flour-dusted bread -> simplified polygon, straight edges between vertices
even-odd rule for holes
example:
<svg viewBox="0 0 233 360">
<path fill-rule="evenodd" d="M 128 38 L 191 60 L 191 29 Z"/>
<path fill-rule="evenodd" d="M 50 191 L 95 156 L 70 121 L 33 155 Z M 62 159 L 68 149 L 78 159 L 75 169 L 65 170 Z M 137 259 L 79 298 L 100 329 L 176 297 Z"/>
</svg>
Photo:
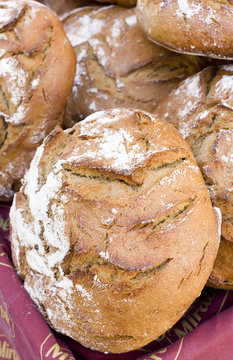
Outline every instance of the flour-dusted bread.
<svg viewBox="0 0 233 360">
<path fill-rule="evenodd" d="M 135 9 L 127 9 L 117 6 L 109 6 L 107 7 L 86 7 L 72 12 L 63 19 L 64 28 L 71 42 L 75 49 L 77 61 L 77 69 L 72 93 L 69 99 L 65 119 L 65 126 L 70 127 L 90 114 L 98 110 L 120 107 L 131 107 L 153 112 L 159 101 L 171 91 L 177 84 L 188 76 L 202 70 L 197 57 L 177 54 L 162 48 L 153 43 L 146 38 L 137 23 Z"/>
<path fill-rule="evenodd" d="M 213 270 L 209 281 L 213 286 L 222 287 L 229 289 L 233 289 L 233 65 L 225 65 L 220 67 L 210 67 L 186 80 L 163 101 L 158 107 L 156 113 L 160 116 L 174 125 L 180 132 L 190 145 L 192 149 L 197 162 L 200 167 L 207 185 L 214 205 L 220 208 L 223 216 L 222 229 L 222 238 L 219 250 Z"/>
<path fill-rule="evenodd" d="M 105 352 L 120 353 L 138 348 L 150 342 L 170 328 L 184 313 L 204 287 L 213 265 L 219 242 L 218 218 L 215 213 L 199 169 L 188 146 L 174 127 L 141 110 L 114 109 L 93 114 L 70 129 L 64 131 L 58 127 L 49 135 L 34 157 L 21 189 L 15 196 L 10 215 L 13 260 L 17 271 L 24 281 L 24 286 L 40 309 L 51 326 L 58 331 L 74 338 L 85 346 Z"/>
<path fill-rule="evenodd" d="M 29 165 L 37 147 L 45 137 L 57 124 L 61 124 L 68 96 L 72 87 L 75 70 L 75 54 L 65 34 L 60 21 L 53 12 L 44 6 L 34 1 L 17 0 L 13 1 L 0 1 L 0 27 L 1 31 L 0 38 L 0 200 L 10 200 L 15 190 L 19 187 L 20 181 Z"/>
<path fill-rule="evenodd" d="M 232 41 L 233 33 L 233 25 L 232 21 L 233 11 L 233 5 L 232 1 L 224 0 L 217 1 L 207 0 L 138 0 L 137 5 L 137 14 L 139 22 L 148 37 L 153 41 L 171 50 L 183 53 L 201 55 L 225 59 L 233 59 L 233 45 Z"/>
</svg>

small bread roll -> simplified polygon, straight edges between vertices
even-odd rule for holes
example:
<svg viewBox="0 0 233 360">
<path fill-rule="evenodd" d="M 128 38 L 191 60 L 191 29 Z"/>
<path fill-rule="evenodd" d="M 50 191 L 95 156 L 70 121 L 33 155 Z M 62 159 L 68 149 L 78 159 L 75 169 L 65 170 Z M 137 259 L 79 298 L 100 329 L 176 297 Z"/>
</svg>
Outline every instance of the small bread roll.
<svg viewBox="0 0 233 360">
<path fill-rule="evenodd" d="M 12 198 L 14 191 L 18 189 L 20 181 L 28 167 L 36 149 L 47 135 L 57 124 L 61 124 L 67 100 L 72 87 L 75 70 L 75 54 L 65 34 L 60 21 L 54 13 L 44 6 L 34 1 L 19 0 L 13 1 L 0 1 L 0 26 L 1 30 L 0 39 L 0 201 L 8 201 Z"/>
<path fill-rule="evenodd" d="M 205 0 L 138 0 L 137 5 L 137 14 L 139 22 L 146 34 L 148 38 L 156 43 L 169 49 L 175 51 L 182 53 L 200 55 L 224 59 L 233 59 L 233 26 L 232 22 L 233 10 L 233 5 L 232 1 L 224 0 L 219 1 Z"/>
<path fill-rule="evenodd" d="M 150 114 L 139 110 L 114 109 L 95 113 L 65 132 L 59 126 L 48 136 L 37 152 L 25 177 L 23 188 L 15 195 L 10 214 L 11 224 L 11 237 L 13 260 L 18 273 L 22 278 L 26 289 L 52 327 L 58 331 L 71 337 L 87 347 L 104 352 L 119 353 L 137 349 L 155 339 L 171 327 L 184 313 L 199 294 L 207 281 L 215 259 L 220 235 L 217 219 L 201 174 L 189 147 L 174 127 Z"/>
<path fill-rule="evenodd" d="M 163 101 L 159 105 L 156 112 L 157 115 L 173 124 L 180 132 L 190 145 L 208 187 L 213 204 L 221 209 L 223 218 L 222 227 L 222 238 L 218 255 L 212 272 L 209 281 L 211 285 L 228 289 L 233 289 L 233 119 L 233 65 L 225 65 L 218 67 L 210 67 L 186 80 L 181 84 Z"/>
<path fill-rule="evenodd" d="M 147 39 L 138 25 L 135 14 L 135 9 L 126 9 L 116 6 L 101 7 L 88 7 L 74 11 L 63 19 L 64 28 L 76 52 L 77 66 L 76 74 L 72 93 L 69 99 L 65 119 L 65 126 L 70 127 L 90 114 L 99 110 L 120 107 L 131 107 L 153 112 L 159 101 L 171 91 L 177 84 L 188 76 L 201 70 L 199 60 L 195 57 L 181 55 L 171 52 L 156 45 Z"/>
</svg>

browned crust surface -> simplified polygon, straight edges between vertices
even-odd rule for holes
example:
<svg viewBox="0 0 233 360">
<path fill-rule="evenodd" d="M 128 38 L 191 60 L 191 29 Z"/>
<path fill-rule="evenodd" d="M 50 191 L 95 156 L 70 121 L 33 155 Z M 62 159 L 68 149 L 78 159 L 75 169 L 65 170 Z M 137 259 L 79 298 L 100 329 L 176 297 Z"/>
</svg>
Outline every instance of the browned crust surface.
<svg viewBox="0 0 233 360">
<path fill-rule="evenodd" d="M 159 44 L 171 50 L 183 53 L 201 55 L 219 58 L 233 58 L 233 46 L 232 44 L 233 30 L 232 18 L 233 14 L 233 5 L 231 0 L 219 0 L 215 1 L 211 0 L 166 0 L 162 1 L 158 0 L 139 0 L 137 3 L 137 15 L 140 24 L 149 38 Z"/>
<path fill-rule="evenodd" d="M 229 260 L 233 255 L 233 142 L 233 123 L 232 119 L 233 101 L 233 65 L 225 65 L 220 67 L 211 67 L 193 76 L 186 80 L 163 101 L 158 107 L 156 113 L 160 116 L 174 125 L 181 133 L 191 146 L 198 164 L 200 167 L 209 191 L 213 204 L 221 209 L 223 218 L 222 227 L 223 240 L 211 277 L 213 285 L 216 280 L 216 285 L 221 284 L 226 288 L 231 288 L 233 280 L 233 268 L 232 264 Z"/>
<path fill-rule="evenodd" d="M 57 124 L 61 124 L 67 99 L 71 89 L 75 70 L 75 60 L 73 50 L 65 34 L 61 23 L 54 13 L 42 5 L 32 1 L 19 1 L 0 1 L 0 45 L 1 50 L 0 57 L 0 200 L 10 200 L 14 191 L 18 188 L 20 180 L 28 167 L 37 147 L 45 137 Z"/>
<path fill-rule="evenodd" d="M 18 272 L 24 280 L 25 287 L 48 321 L 55 329 L 72 337 L 84 345 L 93 349 L 117 353 L 136 349 L 155 339 L 175 323 L 199 294 L 207 281 L 215 258 L 219 240 L 219 233 L 215 216 L 204 181 L 189 148 L 180 135 L 171 125 L 139 110 L 116 109 L 95 113 L 65 132 L 57 127 L 38 150 L 25 179 L 25 184 L 16 196 L 11 210 L 12 248 L 14 263 Z"/>
</svg>

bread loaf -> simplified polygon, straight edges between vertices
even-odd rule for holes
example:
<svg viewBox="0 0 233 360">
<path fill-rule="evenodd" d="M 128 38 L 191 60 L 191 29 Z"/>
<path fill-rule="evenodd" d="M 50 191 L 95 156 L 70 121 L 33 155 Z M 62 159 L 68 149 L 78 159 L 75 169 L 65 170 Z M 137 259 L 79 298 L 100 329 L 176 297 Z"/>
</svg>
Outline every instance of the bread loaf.
<svg viewBox="0 0 233 360">
<path fill-rule="evenodd" d="M 233 265 L 232 261 L 233 257 L 233 119 L 232 113 L 233 107 L 233 65 L 226 65 L 218 67 L 210 67 L 186 80 L 170 93 L 170 95 L 159 104 L 156 114 L 174 125 L 189 143 L 206 182 L 213 204 L 221 209 L 223 218 L 222 227 L 222 239 L 218 255 L 209 282 L 212 286 L 222 287 L 228 289 L 233 289 Z"/>
<path fill-rule="evenodd" d="M 45 137 L 57 124 L 61 124 L 68 96 L 72 87 L 75 70 L 75 57 L 74 52 L 65 34 L 60 21 L 53 12 L 44 6 L 34 1 L 19 0 L 11 1 L 0 1 L 0 26 L 1 30 L 0 39 L 0 200 L 10 200 L 15 190 L 19 187 L 20 181 L 29 165 L 37 147 Z"/>
<path fill-rule="evenodd" d="M 86 347 L 105 352 L 118 353 L 129 351 L 145 345 L 163 333 L 179 319 L 202 290 L 209 276 L 216 255 L 220 235 L 216 219 L 204 181 L 189 148 L 178 132 L 169 124 L 142 110 L 115 109 L 96 113 L 64 132 L 59 126 L 48 136 L 42 146 L 38 149 L 24 180 L 24 185 L 16 195 L 10 212 L 12 253 L 15 266 L 24 283 L 26 289 L 52 327 L 78 341 Z"/>
<path fill-rule="evenodd" d="M 193 54 L 225 59 L 233 59 L 233 43 L 232 45 L 233 29 L 232 19 L 233 13 L 233 5 L 232 1 L 224 0 L 215 1 L 209 0 L 139 0 L 137 3 L 137 14 L 139 22 L 148 37 L 153 41 L 171 50 L 188 54 Z"/>
<path fill-rule="evenodd" d="M 154 44 L 146 38 L 137 23 L 134 9 L 126 9 L 116 6 L 110 6 L 102 8 L 90 7 L 79 9 L 66 16 L 63 20 L 64 28 L 71 42 L 75 49 L 77 62 L 77 69 L 72 93 L 69 99 L 65 119 L 65 126 L 70 127 L 90 114 L 99 110 L 120 107 L 131 107 L 153 112 L 159 101 L 182 80 L 188 76 L 201 70 L 197 57 L 175 54 Z"/>
</svg>

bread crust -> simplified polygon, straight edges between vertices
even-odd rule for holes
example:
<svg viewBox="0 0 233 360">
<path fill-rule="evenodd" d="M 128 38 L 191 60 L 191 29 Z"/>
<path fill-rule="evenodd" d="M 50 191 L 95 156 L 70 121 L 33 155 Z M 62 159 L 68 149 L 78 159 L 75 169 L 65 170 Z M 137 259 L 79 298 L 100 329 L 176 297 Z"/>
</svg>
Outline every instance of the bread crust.
<svg viewBox="0 0 233 360">
<path fill-rule="evenodd" d="M 120 353 L 138 348 L 150 342 L 163 333 L 179 319 L 202 290 L 209 276 L 217 251 L 220 234 L 216 219 L 202 176 L 189 148 L 180 135 L 171 125 L 141 110 L 115 109 L 96 113 L 66 131 L 56 128 L 37 151 L 26 176 L 24 185 L 16 195 L 11 210 L 11 237 L 13 260 L 17 271 L 23 279 L 25 288 L 36 303 L 51 326 L 78 341 L 86 347 L 105 352 Z"/>
<path fill-rule="evenodd" d="M 233 11 L 233 5 L 231 1 L 225 0 L 211 1 L 213 0 L 163 0 L 139 0 L 137 3 L 137 14 L 139 22 L 148 37 L 153 41 L 171 50 L 176 51 L 181 53 L 192 54 L 224 59 L 233 59 L 233 47 L 232 43 L 233 31 L 232 19 Z"/>
<path fill-rule="evenodd" d="M 9 201 L 20 184 L 20 180 L 28 167 L 38 145 L 42 142 L 46 135 L 57 125 L 62 123 L 64 111 L 68 96 L 71 90 L 75 71 L 75 57 L 74 52 L 65 34 L 61 23 L 55 14 L 44 6 L 33 1 L 7 1 L 0 2 L 2 16 L 0 18 L 1 35 L 0 42 L 1 46 L 0 63 L 0 194 L 0 201 Z M 61 75 L 65 73 L 65 80 Z"/>
<path fill-rule="evenodd" d="M 102 8 L 88 7 L 74 11 L 63 19 L 64 28 L 71 42 L 75 49 L 77 62 L 77 70 L 72 93 L 69 99 L 65 119 L 65 127 L 70 127 L 95 111 L 120 107 L 131 107 L 153 112 L 159 101 L 165 96 L 181 81 L 188 76 L 199 71 L 201 67 L 198 58 L 189 56 L 176 54 L 158 46 L 147 39 L 138 25 L 135 14 L 135 9 L 127 9 L 117 6 L 110 6 Z"/>
<path fill-rule="evenodd" d="M 221 209 L 223 219 L 222 226 L 222 241 L 218 255 L 212 272 L 209 281 L 211 285 L 228 289 L 233 289 L 233 267 L 231 261 L 233 254 L 233 194 L 232 190 L 233 180 L 233 123 L 232 119 L 233 99 L 233 67 L 231 64 L 217 67 L 210 67 L 195 75 L 186 80 L 163 101 L 159 105 L 156 111 L 157 115 L 173 124 L 181 133 L 188 142 L 192 149 L 195 157 L 205 179 L 213 204 Z"/>
</svg>

